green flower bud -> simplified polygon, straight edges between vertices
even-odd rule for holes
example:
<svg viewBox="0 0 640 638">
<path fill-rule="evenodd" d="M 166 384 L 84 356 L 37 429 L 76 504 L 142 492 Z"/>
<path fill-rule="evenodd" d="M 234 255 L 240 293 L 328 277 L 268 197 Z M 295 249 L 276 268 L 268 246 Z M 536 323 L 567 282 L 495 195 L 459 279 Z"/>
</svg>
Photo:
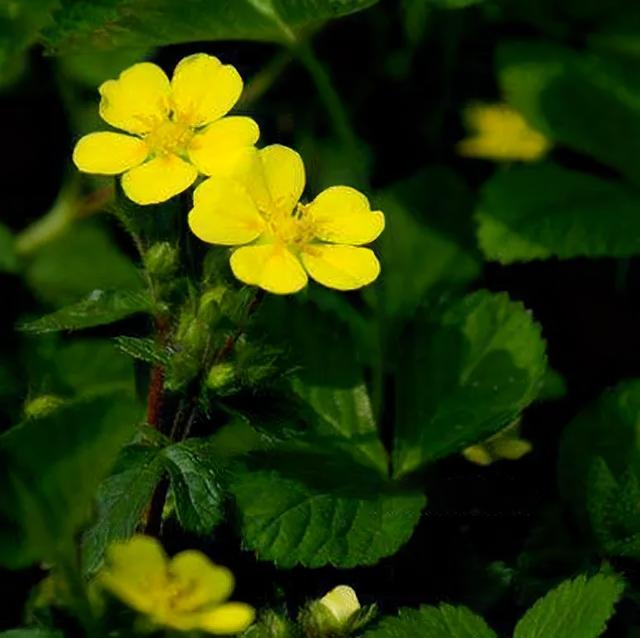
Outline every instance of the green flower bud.
<svg viewBox="0 0 640 638">
<path fill-rule="evenodd" d="M 320 599 L 312 602 L 301 612 L 300 620 L 306 635 L 312 638 L 338 638 L 349 635 L 353 629 L 352 620 L 360 611 L 361 607 L 355 592 L 351 587 L 342 585 L 336 587 Z"/>
<path fill-rule="evenodd" d="M 206 383 L 207 387 L 213 390 L 219 390 L 231 384 L 235 379 L 235 372 L 234 365 L 230 363 L 220 363 L 212 366 L 207 376 Z"/>
<path fill-rule="evenodd" d="M 24 407 L 24 415 L 28 418 L 37 418 L 49 415 L 63 405 L 65 401 L 63 398 L 56 395 L 46 394 L 35 398 L 27 402 Z"/>
<path fill-rule="evenodd" d="M 146 252 L 144 256 L 144 263 L 145 267 L 149 273 L 157 277 L 168 277 L 175 273 L 178 265 L 178 251 L 167 242 L 160 242 L 152 245 Z"/>
</svg>

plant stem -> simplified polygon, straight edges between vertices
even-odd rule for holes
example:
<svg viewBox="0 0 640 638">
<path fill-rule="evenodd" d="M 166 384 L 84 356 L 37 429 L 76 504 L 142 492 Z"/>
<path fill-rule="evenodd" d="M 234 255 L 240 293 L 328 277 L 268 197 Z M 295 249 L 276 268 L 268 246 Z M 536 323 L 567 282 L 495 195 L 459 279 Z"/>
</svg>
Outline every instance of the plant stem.
<svg viewBox="0 0 640 638">
<path fill-rule="evenodd" d="M 145 534 L 152 536 L 159 537 L 162 526 L 162 516 L 169 488 L 169 479 L 165 475 L 156 486 L 149 508 L 145 528 Z"/>
<path fill-rule="evenodd" d="M 238 103 L 239 108 L 246 108 L 265 94 L 271 87 L 287 66 L 291 63 L 293 56 L 289 50 L 284 50 L 275 55 L 270 62 L 251 78 L 245 87 Z"/>
</svg>

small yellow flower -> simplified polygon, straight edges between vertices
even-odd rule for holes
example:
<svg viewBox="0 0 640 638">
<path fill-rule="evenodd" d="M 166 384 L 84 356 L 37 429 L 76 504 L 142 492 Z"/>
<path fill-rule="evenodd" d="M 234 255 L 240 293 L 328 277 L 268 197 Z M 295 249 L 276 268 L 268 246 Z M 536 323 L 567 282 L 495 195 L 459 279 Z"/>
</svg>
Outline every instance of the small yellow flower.
<svg viewBox="0 0 640 638">
<path fill-rule="evenodd" d="M 255 611 L 245 603 L 225 602 L 234 588 L 234 579 L 229 570 L 211 563 L 206 556 L 197 551 L 190 550 L 181 552 L 169 560 L 158 541 L 150 537 L 138 535 L 127 541 L 112 545 L 108 552 L 106 565 L 97 576 L 101 585 L 129 606 L 147 615 L 155 624 L 183 631 L 201 630 L 214 634 L 231 634 L 243 631 L 253 622 Z"/>
<path fill-rule="evenodd" d="M 326 189 L 309 204 L 303 204 L 299 201 L 305 186 L 305 171 L 301 157 L 291 149 L 277 144 L 261 149 L 254 157 L 255 165 L 242 182 L 229 179 L 209 179 L 202 183 L 194 192 L 194 206 L 189 215 L 189 225 L 195 235 L 207 243 L 239 247 L 232 253 L 230 262 L 233 273 L 241 281 L 277 294 L 296 293 L 308 283 L 307 274 L 323 285 L 340 290 L 356 289 L 375 281 L 380 271 L 380 265 L 372 250 L 361 247 L 377 238 L 384 228 L 384 214 L 379 211 L 371 211 L 367 198 L 355 189 L 343 185 Z"/>
<path fill-rule="evenodd" d="M 176 67 L 171 82 L 159 66 L 147 62 L 136 64 L 121 73 L 117 80 L 108 80 L 98 88 L 101 95 L 100 116 L 110 125 L 132 135 L 113 132 L 95 132 L 82 137 L 74 149 L 73 160 L 80 170 L 88 173 L 114 175 L 122 173 L 122 187 L 128 197 L 138 204 L 152 204 L 165 201 L 188 188 L 195 180 L 199 172 L 209 176 L 226 176 L 234 173 L 242 163 L 248 160 L 259 135 L 258 125 L 250 118 L 241 116 L 224 117 L 239 99 L 243 85 L 241 77 L 232 65 L 224 65 L 215 57 L 204 54 L 194 54 L 181 60 Z"/>
<path fill-rule="evenodd" d="M 511 160 L 532 161 L 538 160 L 546 154 L 551 146 L 550 141 L 543 135 L 528 124 L 521 114 L 504 104 L 476 104 L 468 107 L 463 114 L 468 129 L 472 132 L 471 136 L 461 141 L 457 147 L 458 153 L 463 156 L 490 159 L 498 161 L 507 161 Z"/>
<path fill-rule="evenodd" d="M 345 585 L 341 585 L 334 588 L 319 600 L 319 604 L 331 612 L 338 624 L 342 625 L 348 621 L 361 607 L 355 591 L 350 587 Z"/>
<path fill-rule="evenodd" d="M 466 448 L 462 453 L 467 460 L 478 465 L 486 466 L 500 460 L 517 460 L 527 454 L 532 450 L 532 446 L 530 442 L 524 439 L 520 438 L 520 424 L 518 419 L 516 421 L 483 442 Z"/>
</svg>

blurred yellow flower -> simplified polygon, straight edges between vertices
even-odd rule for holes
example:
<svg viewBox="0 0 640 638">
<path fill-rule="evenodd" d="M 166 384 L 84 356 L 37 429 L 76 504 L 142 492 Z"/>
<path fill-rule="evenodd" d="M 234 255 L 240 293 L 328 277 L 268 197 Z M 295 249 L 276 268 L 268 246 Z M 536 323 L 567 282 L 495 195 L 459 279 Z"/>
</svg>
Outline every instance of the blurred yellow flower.
<svg viewBox="0 0 640 638">
<path fill-rule="evenodd" d="M 473 134 L 459 143 L 457 147 L 458 153 L 463 156 L 490 159 L 498 161 L 518 160 L 523 161 L 534 161 L 539 159 L 547 153 L 551 146 L 550 141 L 543 135 L 528 124 L 521 114 L 504 104 L 475 104 L 465 108 L 464 115 L 467 129 Z"/>
<path fill-rule="evenodd" d="M 176 67 L 171 82 L 161 68 L 149 62 L 136 64 L 121 73 L 118 79 L 104 82 L 98 89 L 101 95 L 100 116 L 110 125 L 132 135 L 113 132 L 94 132 L 81 138 L 74 149 L 73 161 L 80 170 L 88 173 L 114 175 L 122 173 L 122 187 L 128 197 L 138 204 L 152 204 L 162 202 L 187 189 L 195 180 L 199 172 L 209 176 L 228 176 L 249 158 L 259 135 L 258 125 L 250 118 L 241 116 L 224 117 L 237 101 L 242 91 L 242 79 L 233 66 L 223 64 L 215 57 L 204 54 L 194 54 L 181 60 Z"/>
<path fill-rule="evenodd" d="M 350 587 L 345 585 L 341 585 L 334 588 L 319 600 L 319 604 L 328 610 L 340 625 L 346 623 L 361 607 L 355 591 Z"/>
<path fill-rule="evenodd" d="M 229 179 L 208 179 L 197 188 L 194 195 L 194 206 L 189 215 L 189 225 L 195 235 L 207 243 L 240 247 L 232 253 L 230 262 L 233 273 L 241 281 L 277 294 L 296 293 L 307 284 L 309 276 L 323 285 L 340 290 L 356 289 L 375 281 L 380 271 L 380 265 L 373 251 L 361 246 L 375 240 L 384 228 L 384 214 L 379 211 L 371 211 L 368 199 L 354 188 L 337 186 L 326 189 L 307 205 L 299 201 L 305 186 L 305 170 L 301 157 L 291 149 L 277 144 L 261 149 L 254 157 L 254 166 L 242 182 Z"/>
<path fill-rule="evenodd" d="M 138 535 L 127 541 L 112 545 L 108 551 L 106 564 L 98 575 L 99 583 L 129 606 L 147 615 L 154 624 L 184 631 L 200 630 L 214 634 L 231 634 L 243 631 L 253 622 L 255 611 L 245 603 L 225 602 L 234 588 L 234 577 L 228 569 L 212 564 L 204 554 L 192 550 L 184 551 L 169 559 L 158 541 L 150 537 Z"/>
<path fill-rule="evenodd" d="M 520 438 L 520 425 L 519 420 L 517 420 L 482 443 L 471 446 L 463 450 L 462 454 L 469 461 L 478 465 L 487 466 L 498 460 L 517 460 L 527 454 L 532 450 L 532 446 L 530 442 L 524 439 Z"/>
</svg>

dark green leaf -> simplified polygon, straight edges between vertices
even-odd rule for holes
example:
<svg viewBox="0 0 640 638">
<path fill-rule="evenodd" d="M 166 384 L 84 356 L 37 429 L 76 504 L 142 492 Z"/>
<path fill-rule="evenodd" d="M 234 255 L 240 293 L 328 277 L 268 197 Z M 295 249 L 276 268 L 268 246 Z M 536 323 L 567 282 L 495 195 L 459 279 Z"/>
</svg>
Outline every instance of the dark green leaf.
<svg viewBox="0 0 640 638">
<path fill-rule="evenodd" d="M 26 266 L 25 275 L 27 283 L 41 299 L 57 306 L 71 303 L 97 289 L 141 289 L 143 281 L 133 263 L 116 246 L 106 230 L 98 224 L 87 221 L 74 223 L 68 230 L 54 240 L 38 248 Z"/>
<path fill-rule="evenodd" d="M 428 292 L 439 292 L 439 288 L 461 288 L 479 275 L 479 264 L 474 253 L 471 216 L 471 201 L 465 185 L 452 171 L 439 167 L 429 167 L 408 180 L 398 183 L 378 195 L 373 203 L 385 213 L 386 228 L 377 243 L 382 265 L 381 281 L 370 293 L 377 298 L 376 308 L 387 316 L 411 317 Z"/>
<path fill-rule="evenodd" d="M 565 259 L 582 256 L 593 257 L 624 257 L 640 254 L 640 223 L 637 212 L 640 207 L 640 195 L 621 184 L 565 169 L 554 164 L 541 164 L 536 166 L 514 168 L 496 173 L 484 186 L 477 213 L 479 245 L 487 258 L 504 264 L 553 257 Z"/>
<path fill-rule="evenodd" d="M 580 576 L 574 580 L 565 582 L 538 601 L 517 624 L 513 638 L 597 638 L 605 631 L 607 622 L 614 612 L 614 606 L 620 597 L 624 588 L 622 582 L 616 577 L 599 574 L 591 578 Z"/>
<path fill-rule="evenodd" d="M 19 328 L 24 331 L 39 334 L 58 331 L 79 329 L 112 323 L 136 313 L 153 311 L 153 302 L 147 293 L 142 291 L 120 290 L 107 291 L 103 290 L 95 290 L 85 299 L 77 303 L 35 320 L 21 324 Z"/>
<path fill-rule="evenodd" d="M 499 79 L 507 101 L 524 115 L 531 124 L 552 140 L 594 157 L 636 180 L 640 179 L 640 170 L 637 159 L 640 153 L 640 86 L 636 80 L 621 73 L 604 59 L 583 51 L 579 52 L 547 43 L 517 42 L 499 46 L 497 57 Z"/>
<path fill-rule="evenodd" d="M 373 564 L 382 558 L 392 554 L 407 541 L 417 523 L 426 500 L 421 493 L 402 490 L 397 486 L 382 481 L 379 475 L 366 468 L 351 465 L 346 457 L 341 458 L 336 454 L 325 456 L 295 450 L 289 454 L 277 455 L 271 453 L 268 467 L 251 467 L 236 478 L 232 486 L 240 516 L 241 531 L 246 546 L 255 551 L 261 560 L 270 560 L 280 567 L 287 568 L 300 564 L 310 568 L 330 564 L 343 568 Z"/>
<path fill-rule="evenodd" d="M 85 534 L 83 541 L 83 566 L 86 572 L 92 573 L 100 566 L 104 552 L 111 542 L 129 537 L 135 532 L 145 508 L 149 504 L 155 487 L 163 473 L 163 460 L 160 454 L 160 449 L 138 445 L 132 445 L 123 449 L 111 475 L 102 482 L 97 493 L 98 508 L 95 521 Z"/>
<path fill-rule="evenodd" d="M 484 620 L 465 607 L 455 607 L 444 604 L 438 607 L 424 606 L 418 609 L 402 608 L 397 616 L 383 618 L 375 628 L 366 632 L 363 638 L 412 638 L 419 636 L 438 638 L 496 638 L 496 634 L 488 627 Z"/>
<path fill-rule="evenodd" d="M 115 339 L 118 348 L 123 352 L 136 359 L 152 364 L 166 365 L 170 359 L 170 355 L 168 351 L 160 346 L 154 339 L 148 338 L 138 338 L 126 336 L 120 336 Z"/>
<path fill-rule="evenodd" d="M 111 467 L 120 448 L 133 434 L 135 425 L 141 415 L 140 405 L 120 394 L 112 394 L 66 405 L 44 417 L 30 420 L 10 430 L 0 438 L 2 511 L 12 527 L 3 529 L 0 558 L 3 564 L 13 567 L 21 567 L 37 560 L 55 560 L 58 552 L 70 542 L 72 535 L 87 518 L 97 485 Z"/>
<path fill-rule="evenodd" d="M 170 476 L 178 520 L 186 530 L 200 534 L 209 534 L 222 518 L 223 513 L 222 508 L 224 494 L 221 482 L 223 468 L 219 457 L 215 456 L 211 442 L 205 439 L 192 439 L 167 447 L 163 452 L 164 462 Z"/>
<path fill-rule="evenodd" d="M 403 475 L 423 465 L 459 451 L 472 444 L 483 440 L 514 421 L 522 410 L 536 398 L 541 388 L 546 370 L 545 346 L 539 327 L 522 304 L 510 301 L 507 295 L 479 291 L 457 302 L 429 321 L 418 321 L 405 343 L 398 346 L 402 356 L 397 385 L 397 409 L 394 466 L 396 475 Z"/>
<path fill-rule="evenodd" d="M 150 47 L 185 42 L 221 40 L 250 40 L 284 42 L 290 39 L 294 32 L 329 19 L 352 13 L 372 5 L 376 0 L 254 0 L 190 0 L 180 3 L 169 0 L 63 0 L 60 8 L 54 15 L 54 25 L 45 33 L 49 44 L 59 50 L 73 50 L 91 48 Z"/>
</svg>

